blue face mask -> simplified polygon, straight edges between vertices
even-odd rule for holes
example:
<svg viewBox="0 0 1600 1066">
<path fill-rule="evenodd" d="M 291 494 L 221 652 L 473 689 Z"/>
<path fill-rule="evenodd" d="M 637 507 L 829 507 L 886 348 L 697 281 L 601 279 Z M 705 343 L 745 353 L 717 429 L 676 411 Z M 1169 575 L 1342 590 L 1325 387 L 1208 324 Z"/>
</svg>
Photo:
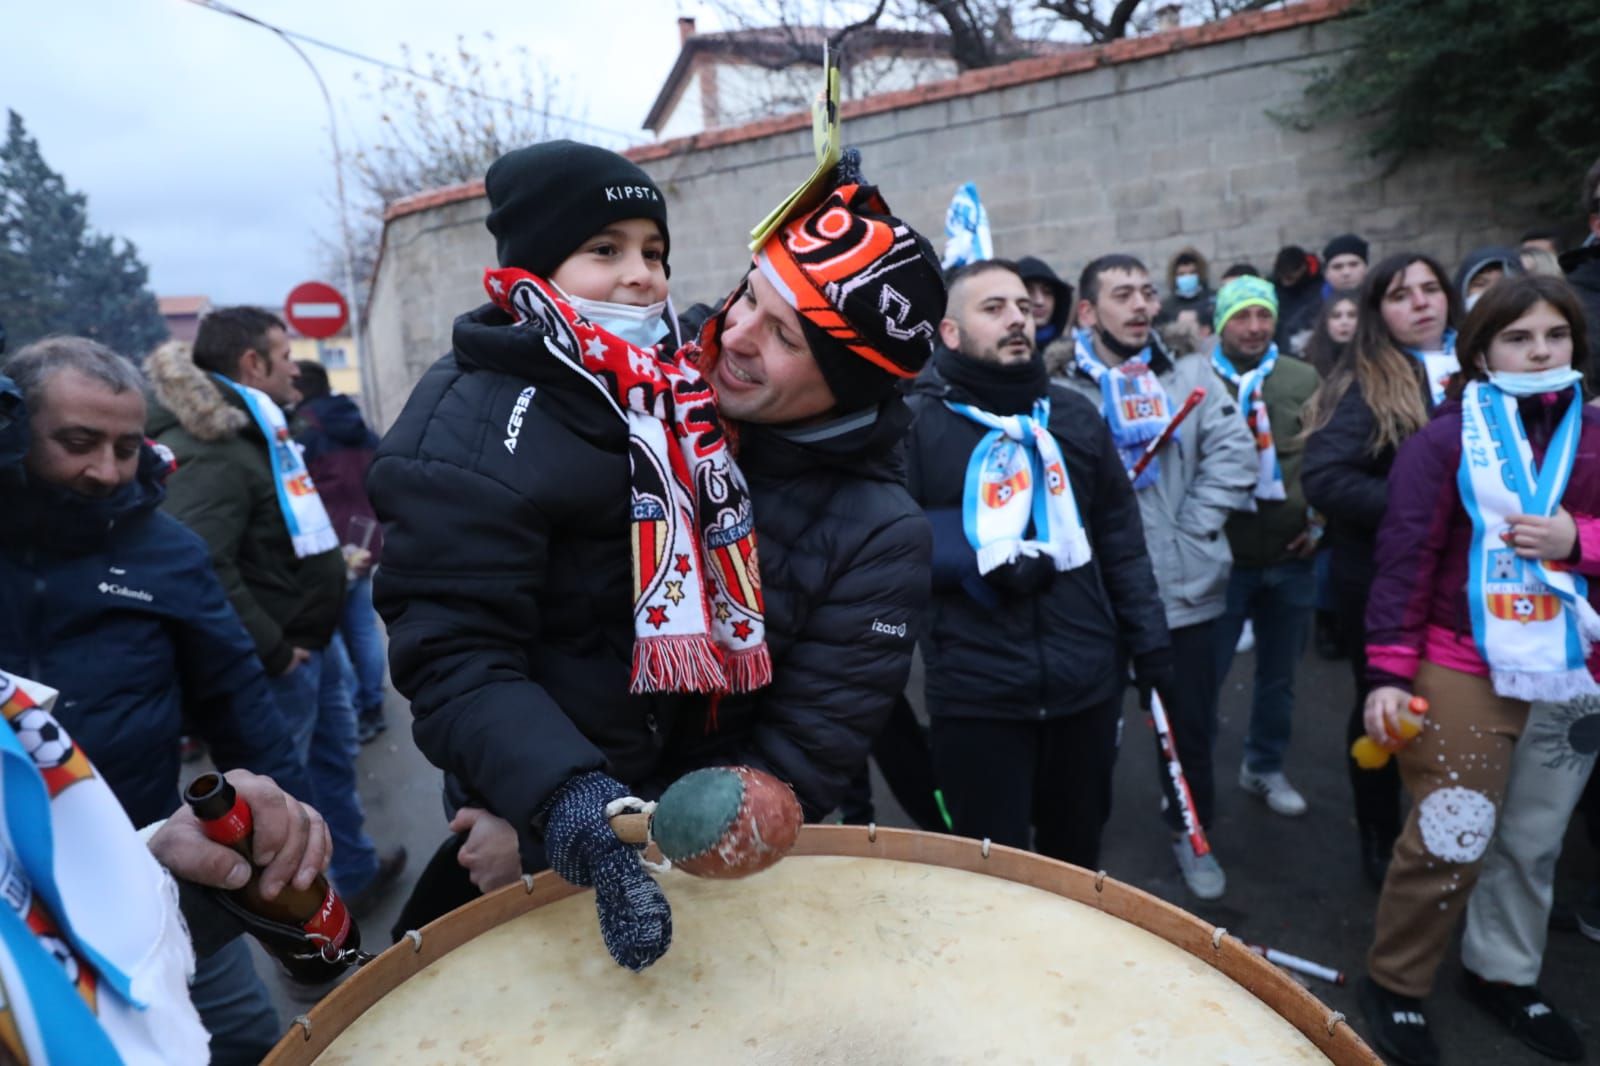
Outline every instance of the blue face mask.
<svg viewBox="0 0 1600 1066">
<path fill-rule="evenodd" d="M 1184 298 L 1191 298 L 1197 295 L 1201 289 L 1200 279 L 1197 274 L 1187 274 L 1178 276 L 1175 280 L 1175 289 L 1178 295 Z"/>
<path fill-rule="evenodd" d="M 568 295 L 568 300 L 575 309 L 594 324 L 638 348 L 645 349 L 652 347 L 669 333 L 669 327 L 663 316 L 667 307 L 666 301 L 644 306 L 629 305 L 590 300 Z"/>
<path fill-rule="evenodd" d="M 1536 372 L 1499 372 L 1489 371 L 1489 382 L 1507 394 L 1520 397 L 1534 396 L 1563 391 L 1582 381 L 1584 376 L 1569 365 Z"/>
</svg>

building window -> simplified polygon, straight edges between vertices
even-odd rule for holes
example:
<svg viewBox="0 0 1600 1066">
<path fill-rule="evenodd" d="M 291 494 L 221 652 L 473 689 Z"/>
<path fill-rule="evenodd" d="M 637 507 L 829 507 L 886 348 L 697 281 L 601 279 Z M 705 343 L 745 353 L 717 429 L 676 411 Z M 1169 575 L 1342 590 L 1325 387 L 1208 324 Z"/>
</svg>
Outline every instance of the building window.
<svg viewBox="0 0 1600 1066">
<path fill-rule="evenodd" d="M 326 368 L 332 370 L 346 369 L 348 365 L 348 358 L 346 349 L 342 347 L 334 347 L 322 346 L 319 352 L 319 362 Z"/>
</svg>

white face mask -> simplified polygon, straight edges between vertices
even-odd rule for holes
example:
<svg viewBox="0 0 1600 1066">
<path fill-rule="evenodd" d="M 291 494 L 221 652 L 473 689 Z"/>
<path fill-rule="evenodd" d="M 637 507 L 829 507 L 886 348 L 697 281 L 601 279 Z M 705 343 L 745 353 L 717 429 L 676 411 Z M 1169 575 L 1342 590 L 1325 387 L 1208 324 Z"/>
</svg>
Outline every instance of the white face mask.
<svg viewBox="0 0 1600 1066">
<path fill-rule="evenodd" d="M 651 348 L 671 331 L 663 316 L 668 305 L 666 300 L 643 306 L 596 301 L 568 295 L 568 302 L 582 315 L 601 328 L 641 349 Z"/>
<path fill-rule="evenodd" d="M 1536 372 L 1489 372 L 1488 377 L 1491 384 L 1508 394 L 1520 397 L 1534 396 L 1563 391 L 1582 381 L 1584 376 L 1569 365 Z"/>
</svg>

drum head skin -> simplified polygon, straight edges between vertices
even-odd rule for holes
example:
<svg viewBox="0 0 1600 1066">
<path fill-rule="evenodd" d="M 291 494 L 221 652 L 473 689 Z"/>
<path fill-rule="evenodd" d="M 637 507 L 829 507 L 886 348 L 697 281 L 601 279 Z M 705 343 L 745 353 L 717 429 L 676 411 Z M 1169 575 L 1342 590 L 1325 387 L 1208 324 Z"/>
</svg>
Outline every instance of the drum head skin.
<svg viewBox="0 0 1600 1066">
<path fill-rule="evenodd" d="M 600 941 L 591 893 L 570 894 L 498 924 L 416 971 L 351 1020 L 314 1061 L 324 1064 L 589 1063 L 1166 1063 L 1290 1064 L 1331 1062 L 1312 1041 L 1250 991 L 1189 951 L 1089 904 L 1009 879 L 919 862 L 835 855 L 797 855 L 741 881 L 700 880 L 672 871 L 661 879 L 674 911 L 674 945 L 662 961 L 637 976 L 613 964 Z M 294 1030 L 271 1062 L 310 1061 L 291 1057 Z M 335 994 L 352 1005 L 363 973 Z M 1342 1024 L 1328 1021 L 1352 1047 L 1366 1052 Z M 312 1024 L 339 1024 L 319 1007 Z M 1114 886 L 1157 907 L 1166 906 L 1124 886 Z M 390 954 L 413 952 L 404 940 Z"/>
</svg>

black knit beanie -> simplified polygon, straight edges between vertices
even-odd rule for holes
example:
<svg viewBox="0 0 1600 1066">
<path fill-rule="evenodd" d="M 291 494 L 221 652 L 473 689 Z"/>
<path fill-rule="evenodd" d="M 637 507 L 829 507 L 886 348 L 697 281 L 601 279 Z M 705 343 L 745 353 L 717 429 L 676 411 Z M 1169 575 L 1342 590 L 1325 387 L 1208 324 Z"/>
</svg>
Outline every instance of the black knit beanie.
<svg viewBox="0 0 1600 1066">
<path fill-rule="evenodd" d="M 639 166 L 609 150 L 568 140 L 556 140 L 515 150 L 498 158 L 486 171 L 485 186 L 491 209 L 485 224 L 496 239 L 499 266 L 521 268 L 547 278 L 586 240 L 611 223 L 636 218 L 652 219 L 659 225 L 664 243 L 663 265 L 671 248 L 665 201 L 653 180 Z"/>
<path fill-rule="evenodd" d="M 1343 234 L 1332 239 L 1327 243 L 1323 251 L 1322 261 L 1324 266 L 1334 258 L 1340 255 L 1349 254 L 1355 255 L 1365 262 L 1369 261 L 1369 246 L 1367 241 L 1354 234 Z"/>
</svg>

